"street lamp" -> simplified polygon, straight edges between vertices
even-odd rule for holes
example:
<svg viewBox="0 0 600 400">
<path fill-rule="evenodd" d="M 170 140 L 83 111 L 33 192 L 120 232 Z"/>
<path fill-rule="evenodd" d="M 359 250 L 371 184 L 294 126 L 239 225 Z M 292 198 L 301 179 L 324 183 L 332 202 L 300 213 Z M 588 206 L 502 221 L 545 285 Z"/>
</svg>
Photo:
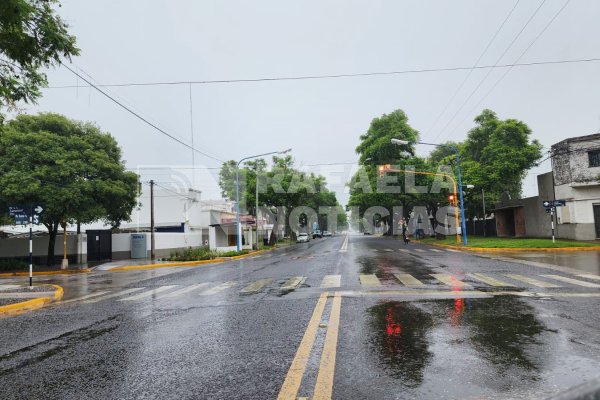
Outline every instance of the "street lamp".
<svg viewBox="0 0 600 400">
<path fill-rule="evenodd" d="M 459 186 L 460 209 L 461 213 L 461 227 L 463 239 L 463 245 L 466 246 L 467 244 L 467 239 L 465 219 L 464 211 L 463 192 L 460 167 L 460 158 L 458 149 L 454 146 L 446 144 L 438 144 L 422 142 L 415 142 L 416 144 L 420 144 L 433 146 L 440 147 L 447 147 L 451 149 L 455 152 L 457 161 L 458 182 Z M 405 140 L 397 139 L 394 138 L 390 140 L 392 144 L 401 145 L 407 145 L 411 143 Z"/>
<path fill-rule="evenodd" d="M 291 148 L 286 150 L 281 151 L 277 151 L 256 155 L 243 158 L 237 162 L 236 169 L 236 219 L 237 247 L 237 251 L 241 251 L 241 227 L 240 216 L 239 193 L 239 167 L 242 162 L 249 159 L 275 154 L 284 154 L 289 152 L 292 150 Z M 255 222 L 258 224 L 258 221 Z"/>
</svg>

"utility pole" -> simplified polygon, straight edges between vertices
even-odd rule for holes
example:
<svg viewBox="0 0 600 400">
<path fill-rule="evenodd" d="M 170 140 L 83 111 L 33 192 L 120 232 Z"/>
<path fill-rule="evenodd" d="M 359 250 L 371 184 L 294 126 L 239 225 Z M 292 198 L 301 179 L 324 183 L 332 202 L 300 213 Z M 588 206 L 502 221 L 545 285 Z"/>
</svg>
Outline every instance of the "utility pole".
<svg viewBox="0 0 600 400">
<path fill-rule="evenodd" d="M 29 215 L 29 288 L 33 290 L 32 281 L 32 267 L 33 263 L 32 250 L 32 243 L 33 245 L 32 238 L 33 214 L 33 212 L 34 206 L 30 204 Z"/>
<path fill-rule="evenodd" d="M 258 163 L 257 161 L 255 165 L 256 173 L 255 171 L 256 179 L 256 185 L 255 189 L 256 199 L 255 213 L 256 237 L 256 250 L 260 249 L 259 248 L 258 237 Z"/>
<path fill-rule="evenodd" d="M 485 199 L 484 190 L 482 187 L 482 193 L 483 211 L 483 234 L 485 238 L 486 236 L 486 227 L 487 221 L 486 216 Z"/>
<path fill-rule="evenodd" d="M 151 240 L 151 260 L 155 260 L 155 240 L 154 229 L 155 231 L 154 222 L 154 188 L 155 182 L 152 180 L 150 180 L 150 208 L 151 206 L 150 212 L 150 216 L 151 222 L 150 220 Z"/>
</svg>

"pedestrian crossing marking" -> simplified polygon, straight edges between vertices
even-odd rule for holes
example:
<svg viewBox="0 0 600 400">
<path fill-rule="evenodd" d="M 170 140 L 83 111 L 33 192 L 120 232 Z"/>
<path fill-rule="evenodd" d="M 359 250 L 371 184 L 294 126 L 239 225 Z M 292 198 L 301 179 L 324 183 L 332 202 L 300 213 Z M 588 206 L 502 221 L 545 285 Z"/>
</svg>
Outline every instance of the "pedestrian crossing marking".
<svg viewBox="0 0 600 400">
<path fill-rule="evenodd" d="M 84 300 L 95 297 L 100 296 L 104 294 L 110 293 L 110 291 L 103 291 L 99 292 L 93 293 L 76 298 L 71 299 L 63 301 L 62 304 L 64 304 L 82 300 Z"/>
<path fill-rule="evenodd" d="M 416 252 L 424 253 L 425 251 L 426 250 L 420 249 L 415 249 Z"/>
<path fill-rule="evenodd" d="M 265 287 L 273 282 L 273 279 L 269 278 L 265 278 L 267 279 L 261 279 L 253 282 L 249 284 L 239 292 L 239 293 L 243 295 L 246 294 L 253 294 L 257 293 Z"/>
<path fill-rule="evenodd" d="M 120 301 L 133 301 L 140 300 L 144 298 L 153 296 L 162 292 L 170 290 L 177 287 L 177 285 L 166 285 L 168 286 L 163 286 L 150 290 L 137 294 L 121 299 L 117 300 Z"/>
<path fill-rule="evenodd" d="M 386 249 L 383 249 L 383 251 L 388 252 L 393 252 L 393 249 L 388 249 L 390 248 Z"/>
<path fill-rule="evenodd" d="M 440 253 L 443 251 L 436 249 L 429 249 L 433 252 Z"/>
<path fill-rule="evenodd" d="M 466 275 L 472 278 L 483 282 L 491 286 L 504 287 L 514 287 L 514 285 L 496 279 L 487 275 L 486 275 L 479 273 L 471 273 L 473 274 L 468 274 Z"/>
<path fill-rule="evenodd" d="M 132 293 L 145 289 L 145 287 L 137 287 L 139 288 L 134 288 L 128 289 L 114 293 L 103 296 L 90 299 L 83 301 L 82 304 L 85 304 L 94 303 L 108 299 L 113 298 Z"/>
<path fill-rule="evenodd" d="M 228 281 L 217 286 L 200 293 L 200 295 L 205 296 L 216 294 L 223 291 L 228 289 L 236 285 L 236 281 Z"/>
<path fill-rule="evenodd" d="M 556 288 L 561 287 L 560 285 L 556 285 L 551 283 L 545 282 L 524 276 L 516 274 L 504 274 L 508 277 L 512 279 L 520 281 L 531 285 L 534 286 L 545 288 Z"/>
<path fill-rule="evenodd" d="M 541 275 L 544 277 L 568 283 L 585 287 L 594 288 L 600 288 L 600 284 L 592 283 L 574 279 L 557 275 L 547 274 L 549 275 Z"/>
<path fill-rule="evenodd" d="M 423 283 L 409 274 L 394 274 L 395 277 L 402 283 L 407 286 L 414 286 L 423 285 Z"/>
<path fill-rule="evenodd" d="M 322 288 L 333 288 L 340 287 L 341 285 L 341 275 L 326 275 L 323 279 L 320 286 Z"/>
<path fill-rule="evenodd" d="M 376 275 L 372 274 L 360 274 L 359 277 L 360 282 L 362 286 L 381 286 L 381 284 L 379 280 Z"/>
<path fill-rule="evenodd" d="M 472 286 L 463 282 L 459 280 L 454 276 L 449 274 L 430 274 L 431 276 L 445 284 L 452 287 L 461 288 L 471 288 Z"/>
<path fill-rule="evenodd" d="M 456 253 L 460 253 L 460 251 L 451 249 L 445 249 L 446 251 Z"/>
<path fill-rule="evenodd" d="M 407 249 L 399 249 L 400 252 L 409 253 L 411 252 Z"/>
<path fill-rule="evenodd" d="M 598 280 L 600 280 L 600 276 L 596 275 L 586 274 L 579 274 L 577 276 L 589 279 Z"/>
<path fill-rule="evenodd" d="M 178 296 L 201 288 L 209 285 L 209 283 L 200 283 L 192 285 L 191 285 L 165 294 L 159 297 L 164 298 L 170 298 Z"/>
<path fill-rule="evenodd" d="M 21 286 L 19 285 L 13 285 L 7 284 L 4 284 L 0 285 L 0 290 L 7 290 L 11 289 L 18 288 Z"/>
</svg>

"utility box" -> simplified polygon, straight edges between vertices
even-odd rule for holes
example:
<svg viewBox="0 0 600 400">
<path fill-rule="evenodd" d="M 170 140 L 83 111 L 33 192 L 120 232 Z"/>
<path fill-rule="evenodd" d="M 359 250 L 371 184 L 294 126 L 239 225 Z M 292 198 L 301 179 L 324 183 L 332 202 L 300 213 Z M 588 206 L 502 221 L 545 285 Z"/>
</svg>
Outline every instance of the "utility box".
<svg viewBox="0 0 600 400">
<path fill-rule="evenodd" d="M 147 234 L 131 234 L 131 259 L 142 259 L 148 257 L 147 244 Z"/>
</svg>

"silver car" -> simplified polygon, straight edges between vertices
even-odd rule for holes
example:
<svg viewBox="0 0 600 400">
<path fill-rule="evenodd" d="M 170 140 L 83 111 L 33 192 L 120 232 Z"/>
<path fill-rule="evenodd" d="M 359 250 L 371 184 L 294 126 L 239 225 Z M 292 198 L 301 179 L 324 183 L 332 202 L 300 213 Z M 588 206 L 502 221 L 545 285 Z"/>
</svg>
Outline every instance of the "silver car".
<svg viewBox="0 0 600 400">
<path fill-rule="evenodd" d="M 297 237 L 296 243 L 306 243 L 310 241 L 310 238 L 308 234 L 306 233 L 299 233 Z"/>
</svg>

